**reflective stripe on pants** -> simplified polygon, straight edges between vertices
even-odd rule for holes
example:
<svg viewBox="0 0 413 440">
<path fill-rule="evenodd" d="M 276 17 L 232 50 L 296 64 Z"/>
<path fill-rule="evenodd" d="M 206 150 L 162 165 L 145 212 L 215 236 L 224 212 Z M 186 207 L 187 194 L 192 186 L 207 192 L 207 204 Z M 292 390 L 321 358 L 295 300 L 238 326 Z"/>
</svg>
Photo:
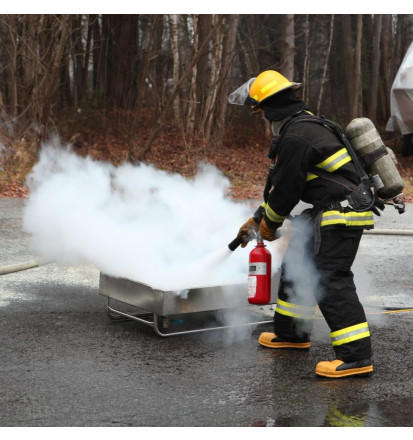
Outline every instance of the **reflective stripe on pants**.
<svg viewBox="0 0 413 440">
<path fill-rule="evenodd" d="M 334 346 L 336 346 L 348 343 L 364 338 L 370 337 L 370 334 L 367 322 L 355 325 L 336 331 L 330 333 L 332 344 Z"/>
<path fill-rule="evenodd" d="M 315 312 L 315 306 L 305 306 L 289 303 L 280 299 L 277 300 L 276 312 L 293 318 L 300 319 L 313 319 Z"/>
</svg>

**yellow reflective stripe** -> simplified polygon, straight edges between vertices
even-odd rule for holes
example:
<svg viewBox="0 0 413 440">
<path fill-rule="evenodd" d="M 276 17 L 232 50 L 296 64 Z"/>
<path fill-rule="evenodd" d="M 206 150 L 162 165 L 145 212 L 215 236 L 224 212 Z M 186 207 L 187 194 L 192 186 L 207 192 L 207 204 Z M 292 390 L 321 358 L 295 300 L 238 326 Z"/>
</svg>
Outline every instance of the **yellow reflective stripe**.
<svg viewBox="0 0 413 440">
<path fill-rule="evenodd" d="M 333 347 L 334 346 L 340 345 L 351 342 L 368 337 L 370 337 L 370 334 L 367 322 L 355 325 L 330 333 Z"/>
<path fill-rule="evenodd" d="M 324 161 L 315 166 L 328 172 L 333 172 L 335 171 L 345 164 L 351 161 L 351 157 L 348 152 L 346 148 L 343 148 L 338 151 L 324 160 Z M 312 180 L 320 176 L 312 173 L 307 173 L 307 182 Z"/>
<path fill-rule="evenodd" d="M 372 211 L 360 212 L 355 212 L 353 211 L 344 213 L 337 210 L 330 210 L 332 211 L 327 211 L 322 214 L 321 227 L 336 224 L 340 224 L 348 226 L 370 226 L 374 225 L 374 220 Z"/>
<path fill-rule="evenodd" d="M 315 312 L 315 306 L 303 306 L 290 303 L 277 299 L 276 312 L 288 316 L 299 319 L 313 319 Z"/>
<path fill-rule="evenodd" d="M 286 218 L 286 216 L 282 216 L 273 211 L 269 205 L 267 204 L 265 208 L 265 213 L 269 220 L 273 222 L 280 223 L 282 223 Z"/>
<path fill-rule="evenodd" d="M 342 149 L 338 151 L 332 155 L 319 164 L 316 165 L 316 167 L 321 168 L 329 172 L 332 172 L 336 170 L 348 162 L 351 161 L 351 158 L 346 149 L 347 148 L 342 148 Z"/>
<path fill-rule="evenodd" d="M 341 224 L 346 225 L 347 223 L 344 214 L 339 211 L 327 211 L 322 214 L 322 217 L 320 225 L 321 226 L 326 226 L 334 224 Z"/>
<path fill-rule="evenodd" d="M 372 211 L 368 211 L 364 212 L 353 212 L 345 213 L 346 218 L 348 227 L 349 226 L 363 226 L 374 225 L 374 222 L 373 215 Z"/>
<path fill-rule="evenodd" d="M 279 81 L 275 80 L 269 83 L 261 89 L 261 93 L 264 94 L 266 92 L 271 88 L 277 84 L 278 82 Z"/>
<path fill-rule="evenodd" d="M 311 173 L 307 173 L 307 179 L 306 177 L 307 182 L 314 179 L 318 177 L 317 175 Z"/>
</svg>

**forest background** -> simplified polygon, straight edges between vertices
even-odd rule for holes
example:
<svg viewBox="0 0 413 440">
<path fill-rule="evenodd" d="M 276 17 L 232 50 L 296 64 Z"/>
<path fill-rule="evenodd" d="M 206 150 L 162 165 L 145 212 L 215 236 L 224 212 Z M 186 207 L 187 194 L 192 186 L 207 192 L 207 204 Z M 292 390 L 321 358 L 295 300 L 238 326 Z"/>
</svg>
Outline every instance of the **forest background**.
<svg viewBox="0 0 413 440">
<path fill-rule="evenodd" d="M 246 107 L 229 105 L 227 99 L 230 93 L 250 78 L 267 69 L 278 70 L 291 80 L 303 83 L 300 93 L 311 111 L 337 121 L 344 128 L 355 117 L 368 116 L 375 124 L 385 142 L 396 154 L 399 170 L 405 182 L 405 201 L 413 201 L 413 158 L 400 156 L 401 134 L 384 130 L 390 115 L 390 94 L 392 83 L 413 37 L 413 15 L 399 14 L 256 14 L 101 14 L 8 14 L 0 16 L 0 194 L 4 197 L 27 197 L 25 179 L 37 160 L 42 144 L 57 137 L 71 145 L 76 153 L 116 164 L 145 162 L 167 171 L 193 177 L 200 161 L 211 163 L 221 170 L 231 182 L 229 197 L 260 199 L 269 164 L 266 156 L 271 134 L 261 118 L 251 114 Z"/>
</svg>

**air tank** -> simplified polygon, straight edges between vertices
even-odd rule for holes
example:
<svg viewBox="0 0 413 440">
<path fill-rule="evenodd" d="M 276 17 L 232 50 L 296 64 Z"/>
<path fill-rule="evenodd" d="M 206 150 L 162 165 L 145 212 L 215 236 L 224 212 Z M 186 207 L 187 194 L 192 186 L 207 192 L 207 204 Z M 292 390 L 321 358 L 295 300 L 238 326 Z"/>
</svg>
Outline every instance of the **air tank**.
<svg viewBox="0 0 413 440">
<path fill-rule="evenodd" d="M 401 195 L 404 187 L 403 181 L 388 151 L 372 121 L 367 118 L 356 118 L 350 122 L 345 131 L 347 137 L 359 157 L 365 160 L 369 158 L 373 159 L 370 164 L 366 165 L 367 172 L 373 177 L 378 197 L 384 200 L 389 200 Z M 367 163 L 371 162 L 368 159 Z"/>
</svg>

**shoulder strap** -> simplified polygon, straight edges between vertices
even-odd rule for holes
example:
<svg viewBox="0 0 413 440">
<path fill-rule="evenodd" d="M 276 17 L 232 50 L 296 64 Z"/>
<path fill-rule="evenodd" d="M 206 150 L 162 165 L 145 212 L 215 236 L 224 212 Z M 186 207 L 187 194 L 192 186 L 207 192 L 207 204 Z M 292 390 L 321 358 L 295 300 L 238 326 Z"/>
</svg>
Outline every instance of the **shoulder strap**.
<svg viewBox="0 0 413 440">
<path fill-rule="evenodd" d="M 334 173 L 329 173 L 314 166 L 310 171 L 322 178 L 336 183 L 348 189 L 349 193 L 346 197 L 353 209 L 357 211 L 366 211 L 371 209 L 375 202 L 375 196 L 371 180 L 350 142 L 337 124 L 321 116 L 299 116 L 290 121 L 290 125 L 296 122 L 314 122 L 325 126 L 331 128 L 342 144 L 344 144 L 355 166 L 356 170 L 361 182 L 358 187 L 344 177 Z"/>
<path fill-rule="evenodd" d="M 289 126 L 298 122 L 310 122 L 317 123 L 326 127 L 330 128 L 342 144 L 344 144 L 355 166 L 358 175 L 361 181 L 359 185 L 355 185 L 350 181 L 342 176 L 334 173 L 330 173 L 317 167 L 313 167 L 309 170 L 314 174 L 320 177 L 345 187 L 349 192 L 347 199 L 355 211 L 365 211 L 371 209 L 375 202 L 375 195 L 372 190 L 373 186 L 370 178 L 366 171 L 363 167 L 360 160 L 349 141 L 338 125 L 322 116 L 316 116 L 308 114 L 306 115 L 300 115 L 290 119 L 283 127 L 278 139 L 278 143 L 284 135 Z M 266 187 L 264 193 L 264 199 L 266 203 L 271 186 L 271 173 L 270 171 L 267 181 Z"/>
<path fill-rule="evenodd" d="M 360 159 L 355 152 L 351 144 L 345 135 L 342 131 L 338 124 L 322 116 L 308 115 L 301 115 L 291 119 L 287 124 L 283 130 L 283 135 L 287 127 L 297 122 L 311 122 L 320 124 L 331 128 L 340 141 L 344 144 L 351 157 L 354 164 L 357 172 L 362 182 L 369 182 L 370 178 L 365 170 L 362 165 Z"/>
<path fill-rule="evenodd" d="M 358 187 L 354 183 L 342 176 L 334 173 L 328 172 L 322 169 L 316 167 L 312 167 L 310 170 L 312 173 L 324 179 L 338 184 L 346 188 L 347 190 L 352 191 L 356 189 Z"/>
</svg>

